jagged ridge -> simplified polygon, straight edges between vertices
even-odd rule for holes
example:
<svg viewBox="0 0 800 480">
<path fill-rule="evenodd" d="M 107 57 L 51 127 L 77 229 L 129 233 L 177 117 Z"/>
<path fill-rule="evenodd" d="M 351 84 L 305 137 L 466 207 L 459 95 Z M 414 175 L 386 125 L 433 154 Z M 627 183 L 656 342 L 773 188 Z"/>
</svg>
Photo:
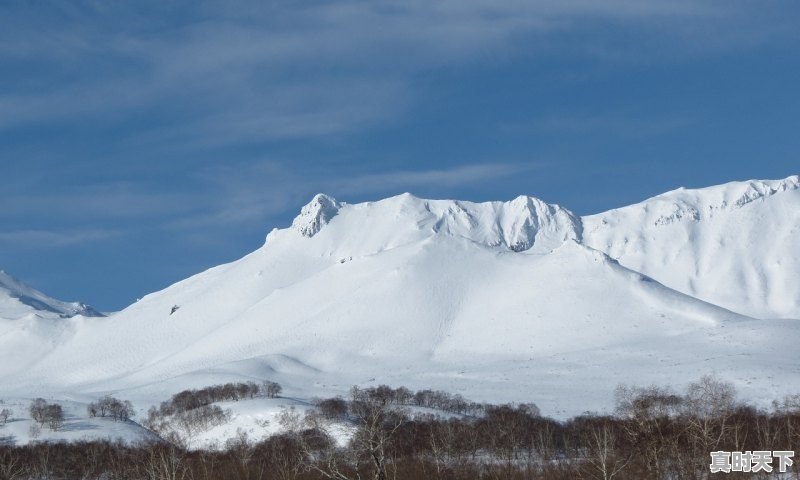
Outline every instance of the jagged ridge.
<svg viewBox="0 0 800 480">
<path fill-rule="evenodd" d="M 65 302 L 54 299 L 31 287 L 21 282 L 4 271 L 0 270 L 0 295 L 6 298 L 4 311 L 0 311 L 0 318 L 12 318 L 20 316 L 20 313 L 25 313 L 29 310 L 53 313 L 63 317 L 72 317 L 78 315 L 95 317 L 104 315 L 87 305 L 79 302 Z M 17 305 L 9 304 L 17 301 Z"/>
<path fill-rule="evenodd" d="M 353 247 L 363 252 L 378 251 L 413 240 L 435 235 L 449 235 L 465 238 L 488 247 L 502 247 L 516 252 L 547 253 L 568 240 L 580 240 L 582 229 L 580 219 L 568 210 L 530 196 L 521 196 L 509 202 L 488 202 L 480 203 L 452 200 L 425 200 L 406 193 L 380 201 L 353 205 L 338 202 L 331 197 L 323 194 L 316 195 L 309 204 L 303 207 L 299 216 L 293 220 L 292 229 L 309 238 L 319 234 L 328 223 L 340 223 L 341 227 L 335 228 L 336 243 L 340 250 L 349 243 L 346 239 L 361 236 L 360 242 L 353 241 Z M 363 231 L 366 226 L 370 232 Z"/>
</svg>

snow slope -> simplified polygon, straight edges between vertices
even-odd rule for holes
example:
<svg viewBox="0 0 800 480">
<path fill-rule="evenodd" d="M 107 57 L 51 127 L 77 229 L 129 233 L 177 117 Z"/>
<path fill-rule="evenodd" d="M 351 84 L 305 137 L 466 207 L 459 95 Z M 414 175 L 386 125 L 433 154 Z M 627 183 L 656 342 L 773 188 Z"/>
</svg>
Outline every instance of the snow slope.
<svg viewBox="0 0 800 480">
<path fill-rule="evenodd" d="M 758 317 L 797 317 L 797 227 L 797 177 L 778 182 L 752 182 L 754 194 L 741 184 L 670 193 L 631 207 L 581 219 L 564 208 L 529 197 L 485 203 L 419 199 L 408 194 L 353 206 L 320 194 L 304 207 L 290 228 L 271 231 L 263 247 L 235 262 L 210 269 L 145 298 L 107 319 L 75 317 L 68 334 L 56 339 L 46 354 L 26 357 L 26 367 L 0 372 L 0 389 L 18 394 L 91 395 L 114 392 L 144 408 L 182 389 L 238 379 L 271 379 L 283 383 L 286 393 L 302 398 L 343 394 L 352 385 L 388 384 L 443 389 L 480 401 L 535 401 L 547 415 L 564 416 L 611 406 L 613 389 L 619 382 L 682 384 L 714 371 L 735 382 L 748 398 L 766 402 L 781 394 L 800 390 L 800 360 L 793 353 L 800 338 L 800 322 Z M 707 255 L 728 271 L 749 276 L 751 267 L 769 273 L 766 291 L 752 278 L 727 279 L 707 265 Z M 722 283 L 745 297 L 736 299 L 714 287 Z"/>
<path fill-rule="evenodd" d="M 21 282 L 5 272 L 0 270 L 0 376 L 13 372 L 23 371 L 30 363 L 48 354 L 74 330 L 75 325 L 84 316 L 100 317 L 102 315 L 87 305 L 75 302 L 65 302 L 54 299 Z"/>
<path fill-rule="evenodd" d="M 90 418 L 86 412 L 86 403 L 72 400 L 61 397 L 54 400 L 63 408 L 65 418 L 64 425 L 60 429 L 53 431 L 47 426 L 40 426 L 30 418 L 29 411 L 30 399 L 4 399 L 0 405 L 0 409 L 8 409 L 12 412 L 7 424 L 0 426 L 0 445 L 6 444 L 21 445 L 34 441 L 77 441 L 103 439 L 114 441 L 119 439 L 132 443 L 154 440 L 157 436 L 133 421 L 115 421 L 108 417 L 100 417 Z"/>
<path fill-rule="evenodd" d="M 783 180 L 735 182 L 713 187 L 694 190 L 680 189 L 657 196 L 638 204 L 583 218 L 585 244 L 607 253 L 623 265 L 652 277 L 671 288 L 746 315 L 762 318 L 800 318 L 800 178 L 793 176 Z"/>
</svg>

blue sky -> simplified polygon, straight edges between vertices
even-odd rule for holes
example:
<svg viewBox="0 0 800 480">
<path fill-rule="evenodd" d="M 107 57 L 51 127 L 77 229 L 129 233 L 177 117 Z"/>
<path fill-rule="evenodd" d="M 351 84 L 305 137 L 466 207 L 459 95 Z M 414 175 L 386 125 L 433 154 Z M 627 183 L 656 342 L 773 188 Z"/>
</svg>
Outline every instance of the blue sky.
<svg viewBox="0 0 800 480">
<path fill-rule="evenodd" d="M 324 191 L 347 203 L 372 200 L 408 191 L 423 197 L 494 201 L 528 193 L 585 215 L 628 204 L 679 186 L 695 187 L 751 178 L 780 178 L 798 173 L 800 90 L 800 3 L 795 1 L 567 0 L 509 1 L 465 0 L 374 2 L 342 0 L 334 2 L 115 2 L 111 1 L 33 2 L 11 0 L 0 3 L 0 268 L 60 299 L 85 301 L 105 310 L 120 309 L 141 296 L 219 263 L 233 260 L 259 247 L 269 229 L 286 226 L 313 194 Z"/>
</svg>

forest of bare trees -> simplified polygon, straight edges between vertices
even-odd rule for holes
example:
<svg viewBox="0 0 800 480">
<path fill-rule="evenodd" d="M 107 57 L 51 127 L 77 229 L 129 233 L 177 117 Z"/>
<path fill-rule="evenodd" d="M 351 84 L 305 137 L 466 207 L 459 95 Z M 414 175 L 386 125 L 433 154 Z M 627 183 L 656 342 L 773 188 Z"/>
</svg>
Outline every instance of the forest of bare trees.
<svg viewBox="0 0 800 480">
<path fill-rule="evenodd" d="M 733 386 L 708 375 L 679 392 L 663 387 L 619 387 L 616 392 L 616 411 L 610 415 L 585 414 L 562 422 L 542 416 L 533 404 L 479 405 L 456 395 L 427 390 L 412 392 L 402 387 L 353 388 L 347 398 L 319 399 L 307 413 L 287 409 L 279 418 L 281 431 L 265 439 L 252 439 L 242 430 L 219 450 L 190 450 L 166 436 L 165 440 L 133 445 L 103 441 L 68 443 L 35 442 L 26 446 L 0 445 L 0 479 L 210 479 L 295 480 L 316 479 L 361 480 L 576 479 L 623 480 L 638 479 L 671 480 L 716 478 L 800 478 L 796 467 L 783 477 L 759 473 L 709 474 L 710 451 L 793 450 L 800 441 L 800 396 L 791 396 L 775 401 L 771 409 L 762 410 L 738 401 Z M 167 417 L 213 406 L 204 390 L 192 391 L 204 401 L 187 401 L 191 396 L 183 392 L 150 412 L 165 412 Z M 349 432 L 342 441 L 342 430 Z"/>
</svg>

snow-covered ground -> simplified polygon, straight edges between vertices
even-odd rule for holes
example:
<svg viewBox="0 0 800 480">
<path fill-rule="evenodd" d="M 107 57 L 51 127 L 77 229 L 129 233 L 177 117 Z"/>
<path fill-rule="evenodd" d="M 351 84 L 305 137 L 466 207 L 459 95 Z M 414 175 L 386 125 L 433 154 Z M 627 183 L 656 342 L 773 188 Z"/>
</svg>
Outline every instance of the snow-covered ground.
<svg viewBox="0 0 800 480">
<path fill-rule="evenodd" d="M 783 394 L 800 392 L 800 320 L 800 182 L 796 176 L 782 180 L 741 182 L 697 190 L 677 190 L 626 208 L 581 218 L 561 207 L 529 197 L 486 203 L 420 199 L 407 194 L 375 202 L 348 205 L 322 195 L 313 198 L 289 228 L 270 232 L 263 247 L 235 262 L 213 268 L 146 297 L 111 317 L 43 315 L 37 312 L 0 321 L 0 395 L 92 400 L 107 392 L 132 401 L 141 412 L 180 390 L 240 380 L 277 380 L 300 409 L 308 399 L 346 394 L 351 385 L 404 385 L 412 389 L 433 388 L 461 394 L 475 401 L 537 403 L 543 414 L 562 418 L 589 410 L 606 411 L 613 406 L 613 391 L 618 383 L 683 385 L 711 372 L 735 383 L 744 398 L 763 405 Z M 226 437 L 240 427 L 261 435 L 257 422 L 273 417 L 278 404 L 234 402 L 234 422 L 209 433 L 207 440 Z"/>
<path fill-rule="evenodd" d="M 8 409 L 13 412 L 4 426 L 0 421 L 0 443 L 7 443 L 22 445 L 34 441 L 72 441 L 106 439 L 111 441 L 122 440 L 131 443 L 151 440 L 157 437 L 134 421 L 115 421 L 108 417 L 101 417 L 90 418 L 86 409 L 87 404 L 62 397 L 48 400 L 52 403 L 57 403 L 63 407 L 65 419 L 64 425 L 54 431 L 46 425 L 42 426 L 32 420 L 29 413 L 30 399 L 5 399 L 0 406 L 0 410 Z"/>
</svg>

